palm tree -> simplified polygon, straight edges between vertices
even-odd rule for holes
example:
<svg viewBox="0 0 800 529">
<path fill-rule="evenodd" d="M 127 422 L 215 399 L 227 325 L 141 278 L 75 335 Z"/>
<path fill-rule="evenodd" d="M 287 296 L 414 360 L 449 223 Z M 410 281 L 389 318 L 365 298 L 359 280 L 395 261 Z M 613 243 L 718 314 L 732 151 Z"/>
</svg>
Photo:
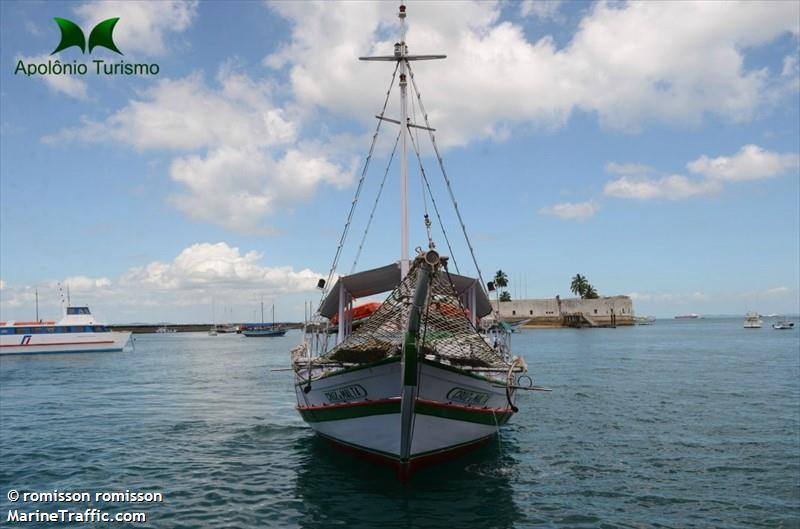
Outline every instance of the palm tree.
<svg viewBox="0 0 800 529">
<path fill-rule="evenodd" d="M 599 296 L 595 289 L 592 285 L 587 283 L 587 288 L 583 295 L 581 296 L 585 299 L 597 299 Z"/>
<path fill-rule="evenodd" d="M 498 270 L 495 275 L 494 280 L 494 284 L 496 288 L 497 302 L 497 310 L 499 315 L 500 307 L 500 301 L 510 301 L 510 295 L 504 290 L 508 285 L 508 277 L 506 273 L 501 270 Z M 500 289 L 504 289 L 501 296 Z M 505 299 L 507 295 L 508 299 Z"/>
<path fill-rule="evenodd" d="M 572 279 L 570 286 L 570 290 L 575 294 L 584 299 L 586 290 L 590 286 L 585 276 L 583 276 L 580 274 L 576 274 Z"/>
<path fill-rule="evenodd" d="M 494 282 L 497 287 L 504 288 L 508 286 L 508 277 L 506 273 L 501 270 L 498 270 L 495 275 Z"/>
</svg>

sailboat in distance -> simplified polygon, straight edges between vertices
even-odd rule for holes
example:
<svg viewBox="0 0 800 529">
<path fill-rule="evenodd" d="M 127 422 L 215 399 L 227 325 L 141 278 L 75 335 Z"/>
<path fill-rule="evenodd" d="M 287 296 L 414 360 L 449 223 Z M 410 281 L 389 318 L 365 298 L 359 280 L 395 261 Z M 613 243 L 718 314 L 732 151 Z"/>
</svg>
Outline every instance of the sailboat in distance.
<svg viewBox="0 0 800 529">
<path fill-rule="evenodd" d="M 272 308 L 272 323 L 268 325 L 264 323 L 264 305 L 262 299 L 261 306 L 261 325 L 249 325 L 240 332 L 247 337 L 280 337 L 285 335 L 287 331 L 285 328 L 275 324 L 275 307 L 273 303 Z"/>
<path fill-rule="evenodd" d="M 489 441 L 518 410 L 514 402 L 519 389 L 545 389 L 533 387 L 524 359 L 511 354 L 511 336 L 504 326 L 495 323 L 480 327 L 484 318 L 492 313 L 492 307 L 448 177 L 411 68 L 413 61 L 443 59 L 445 55 L 410 55 L 405 40 L 406 6 L 399 6 L 401 36 L 392 55 L 359 58 L 366 61 L 386 61 L 395 65 L 377 127 L 328 277 L 318 282 L 324 294 L 314 318 L 306 324 L 302 343 L 291 351 L 298 412 L 314 431 L 333 444 L 367 458 L 394 466 L 403 480 L 417 467 L 467 451 Z M 336 277 L 337 267 L 376 141 L 383 122 L 400 126 L 398 135 L 400 175 L 400 259 L 381 267 Z M 422 163 L 418 142 L 411 127 L 428 133 L 478 276 L 461 275 Z M 408 211 L 408 145 L 414 150 L 425 185 L 422 190 L 432 203 L 451 256 L 439 254 L 431 234 L 431 221 L 427 208 L 422 216 L 427 233 L 427 243 L 409 258 Z M 360 314 L 355 299 L 389 293 L 384 301 L 353 327 L 354 314 Z M 399 86 L 401 115 L 398 121 L 384 115 L 396 78 Z M 408 111 L 409 87 L 425 121 L 421 123 L 411 122 Z"/>
</svg>

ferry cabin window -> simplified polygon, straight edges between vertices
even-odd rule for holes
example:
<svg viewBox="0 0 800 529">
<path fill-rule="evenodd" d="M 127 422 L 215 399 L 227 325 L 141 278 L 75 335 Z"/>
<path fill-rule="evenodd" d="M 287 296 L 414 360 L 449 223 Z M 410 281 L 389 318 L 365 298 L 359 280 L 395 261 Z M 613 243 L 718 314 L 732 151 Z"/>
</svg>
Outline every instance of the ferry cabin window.
<svg viewBox="0 0 800 529">
<path fill-rule="evenodd" d="M 1 328 L 0 331 L 0 335 L 14 334 L 14 329 L 10 328 Z"/>
<path fill-rule="evenodd" d="M 93 329 L 94 332 L 104 332 L 106 329 L 102 326 L 94 326 Z"/>
<path fill-rule="evenodd" d="M 16 335 L 17 334 L 31 334 L 31 328 L 25 327 L 18 327 L 14 329 Z"/>
<path fill-rule="evenodd" d="M 90 315 L 90 311 L 89 311 L 88 307 L 68 307 L 67 312 L 68 315 Z"/>
<path fill-rule="evenodd" d="M 56 328 L 54 327 L 47 327 L 46 329 L 46 333 L 54 333 L 56 332 Z"/>
<path fill-rule="evenodd" d="M 92 326 L 85 326 L 84 328 L 84 332 L 93 332 L 93 330 Z"/>
<path fill-rule="evenodd" d="M 70 327 L 69 328 L 69 332 L 75 333 L 82 332 L 82 327 L 76 326 L 72 326 Z"/>
</svg>

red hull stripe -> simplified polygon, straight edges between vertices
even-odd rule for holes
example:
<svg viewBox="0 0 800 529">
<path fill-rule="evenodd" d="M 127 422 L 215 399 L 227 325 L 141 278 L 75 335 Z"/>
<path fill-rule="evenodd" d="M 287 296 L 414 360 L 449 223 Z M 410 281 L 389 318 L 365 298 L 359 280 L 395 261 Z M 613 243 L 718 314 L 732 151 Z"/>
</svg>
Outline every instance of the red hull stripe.
<svg viewBox="0 0 800 529">
<path fill-rule="evenodd" d="M 110 344 L 114 343 L 113 339 L 108 341 L 80 342 L 63 342 L 41 343 L 28 343 L 20 344 L 0 345 L 0 347 L 36 347 L 53 346 L 76 345 L 87 345 L 106 344 Z"/>
<path fill-rule="evenodd" d="M 409 476 L 404 475 L 404 471 L 412 471 L 436 463 L 448 460 L 475 449 L 487 443 L 495 434 L 490 435 L 477 440 L 414 456 L 405 464 L 398 458 L 382 453 L 377 452 L 341 441 L 317 432 L 319 436 L 333 445 L 358 457 L 395 468 L 401 478 Z"/>
<path fill-rule="evenodd" d="M 400 398 L 392 398 L 375 401 L 368 401 L 322 406 L 296 407 L 306 422 L 319 422 L 350 419 L 379 415 L 400 413 Z M 422 399 L 418 399 L 415 406 L 415 412 L 419 414 L 466 422 L 491 425 L 501 425 L 506 423 L 513 414 L 512 410 L 501 408 L 478 408 L 461 406 Z"/>
</svg>

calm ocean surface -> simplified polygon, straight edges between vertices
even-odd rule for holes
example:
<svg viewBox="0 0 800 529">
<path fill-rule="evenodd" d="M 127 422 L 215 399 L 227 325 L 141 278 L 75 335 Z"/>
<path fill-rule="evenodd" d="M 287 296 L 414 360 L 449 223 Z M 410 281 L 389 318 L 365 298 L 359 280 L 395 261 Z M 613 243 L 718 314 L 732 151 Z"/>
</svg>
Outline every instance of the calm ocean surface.
<svg viewBox="0 0 800 529">
<path fill-rule="evenodd" d="M 744 330 L 741 319 L 706 319 L 693 321 L 660 320 L 653 326 L 614 329 L 523 331 L 515 336 L 515 352 L 525 357 L 537 384 L 554 388 L 552 393 L 531 393 L 520 396 L 520 412 L 494 443 L 466 457 L 416 473 L 408 485 L 399 485 L 391 471 L 356 460 L 317 439 L 295 413 L 290 372 L 270 371 L 288 365 L 288 349 L 299 341 L 297 330 L 283 338 L 250 339 L 235 335 L 178 334 L 137 336 L 135 352 L 0 358 L 0 525 L 5 525 L 9 508 L 55 510 L 56 504 L 11 504 L 6 491 L 163 491 L 163 504 L 96 504 L 109 512 L 145 511 L 151 527 L 381 527 L 689 528 L 800 528 L 800 332 L 770 329 Z M 84 504 L 61 505 L 83 511 Z"/>
</svg>

